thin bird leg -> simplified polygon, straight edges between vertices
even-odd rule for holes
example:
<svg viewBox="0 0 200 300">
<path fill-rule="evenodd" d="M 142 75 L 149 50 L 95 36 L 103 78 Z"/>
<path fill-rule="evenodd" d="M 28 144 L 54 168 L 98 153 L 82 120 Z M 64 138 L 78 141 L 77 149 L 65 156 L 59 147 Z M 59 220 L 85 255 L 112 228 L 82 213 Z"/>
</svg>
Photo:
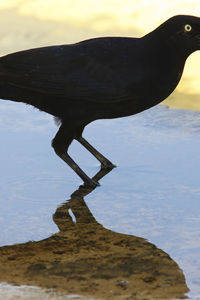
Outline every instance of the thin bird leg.
<svg viewBox="0 0 200 300">
<path fill-rule="evenodd" d="M 95 188 L 97 186 L 99 186 L 99 184 L 100 183 L 96 182 L 86 175 L 86 174 L 75 162 L 67 153 L 62 153 L 64 154 L 57 153 L 57 155 L 71 167 L 76 173 L 84 182 L 86 186 L 89 186 Z"/>
<path fill-rule="evenodd" d="M 96 187 L 99 184 L 87 176 L 84 172 L 67 153 L 69 145 L 70 145 L 74 138 L 75 132 L 75 130 L 72 125 L 72 124 L 67 123 L 69 124 L 62 124 L 53 140 L 52 141 L 52 146 L 57 155 L 71 167 L 75 172 L 84 182 L 86 186 Z"/>
<path fill-rule="evenodd" d="M 99 152 L 90 144 L 81 136 L 80 137 L 76 137 L 76 140 L 80 142 L 87 150 L 101 162 L 101 168 L 109 169 L 113 169 L 115 166 L 116 168 L 116 166 Z"/>
</svg>

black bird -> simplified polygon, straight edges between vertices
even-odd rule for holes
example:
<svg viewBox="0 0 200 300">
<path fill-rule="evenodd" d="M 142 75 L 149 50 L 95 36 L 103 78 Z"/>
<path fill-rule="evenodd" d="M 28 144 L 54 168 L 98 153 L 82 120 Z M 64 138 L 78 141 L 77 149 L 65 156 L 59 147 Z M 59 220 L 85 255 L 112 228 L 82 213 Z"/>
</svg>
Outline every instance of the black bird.
<svg viewBox="0 0 200 300">
<path fill-rule="evenodd" d="M 193 52 L 200 49 L 200 17 L 178 15 L 169 19 L 153 31 L 140 38 L 116 37 L 105 37 L 86 40 L 78 43 L 58 46 L 52 46 L 27 50 L 7 55 L 0 58 L 0 98 L 27 103 L 54 116 L 60 120 L 61 125 L 52 143 L 55 152 L 61 158 L 80 176 L 86 185 L 95 186 L 95 182 L 85 174 L 67 153 L 70 143 L 75 139 L 91 152 L 101 163 L 102 167 L 112 169 L 114 165 L 86 141 L 82 136 L 84 127 L 91 122 L 98 119 L 115 118 L 133 115 L 149 108 L 159 103 L 169 96 L 176 87 L 182 75 L 186 59 Z"/>
</svg>

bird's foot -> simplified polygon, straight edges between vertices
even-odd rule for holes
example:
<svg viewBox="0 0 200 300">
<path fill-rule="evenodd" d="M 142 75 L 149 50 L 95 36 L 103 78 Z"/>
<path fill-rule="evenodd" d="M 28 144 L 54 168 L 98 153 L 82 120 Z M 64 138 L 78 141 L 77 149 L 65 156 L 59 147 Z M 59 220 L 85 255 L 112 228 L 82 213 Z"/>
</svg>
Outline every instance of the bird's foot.
<svg viewBox="0 0 200 300">
<path fill-rule="evenodd" d="M 89 177 L 86 181 L 85 179 L 83 186 L 86 187 L 95 189 L 97 186 L 100 186 L 99 182 L 97 182 L 90 178 Z"/>
<path fill-rule="evenodd" d="M 102 162 L 101 163 L 101 168 L 104 169 L 111 170 L 116 167 L 118 167 L 111 162 L 112 161 L 106 160 Z"/>
</svg>

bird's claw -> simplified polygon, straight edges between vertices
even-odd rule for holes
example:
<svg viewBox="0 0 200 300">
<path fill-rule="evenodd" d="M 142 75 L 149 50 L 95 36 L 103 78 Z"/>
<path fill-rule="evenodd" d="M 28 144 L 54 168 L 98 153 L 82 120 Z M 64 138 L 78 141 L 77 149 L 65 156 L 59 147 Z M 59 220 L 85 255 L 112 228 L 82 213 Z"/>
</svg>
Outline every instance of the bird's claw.
<svg viewBox="0 0 200 300">
<path fill-rule="evenodd" d="M 100 183 L 95 181 L 91 179 L 90 179 L 86 181 L 85 181 L 83 185 L 84 187 L 93 188 L 94 189 L 98 186 L 100 186 Z"/>
<path fill-rule="evenodd" d="M 101 168 L 104 169 L 111 170 L 116 167 L 117 167 L 117 166 L 113 164 L 113 163 L 109 161 L 106 161 L 101 163 Z"/>
</svg>

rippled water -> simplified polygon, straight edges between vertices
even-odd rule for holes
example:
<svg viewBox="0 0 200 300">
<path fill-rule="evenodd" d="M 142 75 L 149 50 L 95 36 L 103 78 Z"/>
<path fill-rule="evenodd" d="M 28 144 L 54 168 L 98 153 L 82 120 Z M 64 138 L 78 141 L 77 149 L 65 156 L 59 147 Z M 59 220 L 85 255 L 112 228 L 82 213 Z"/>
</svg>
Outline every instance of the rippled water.
<svg viewBox="0 0 200 300">
<path fill-rule="evenodd" d="M 142 237 L 169 254 L 183 272 L 185 276 L 187 285 L 190 290 L 189 297 L 196 300 L 200 295 L 200 189 L 199 181 L 200 173 L 200 113 L 195 111 L 177 110 L 169 109 L 163 106 L 159 106 L 135 116 L 121 119 L 96 121 L 85 128 L 84 137 L 118 166 L 100 181 L 101 185 L 85 198 L 86 203 L 97 221 L 106 228 L 116 232 Z M 56 156 L 50 146 L 50 142 L 57 130 L 52 117 L 22 104 L 1 101 L 0 110 L 0 134 L 1 138 L 0 157 L 0 242 L 1 246 L 22 243 L 32 240 L 39 241 L 59 231 L 53 220 L 52 216 L 58 206 L 65 202 L 81 183 L 77 175 Z M 70 154 L 91 177 L 99 170 L 98 162 L 84 149 L 75 141 L 70 148 Z"/>
</svg>

